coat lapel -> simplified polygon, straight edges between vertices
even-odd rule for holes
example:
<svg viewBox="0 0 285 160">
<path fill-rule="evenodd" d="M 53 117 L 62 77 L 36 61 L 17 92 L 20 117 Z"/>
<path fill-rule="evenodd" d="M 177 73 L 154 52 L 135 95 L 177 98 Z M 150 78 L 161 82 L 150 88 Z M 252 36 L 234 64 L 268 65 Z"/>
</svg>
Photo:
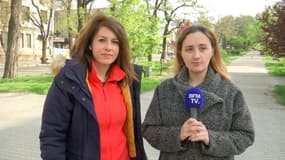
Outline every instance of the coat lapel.
<svg viewBox="0 0 285 160">
<path fill-rule="evenodd" d="M 213 67 L 209 67 L 206 77 L 205 81 L 201 84 L 196 87 L 200 89 L 201 89 L 204 95 L 204 106 L 200 109 L 200 112 L 204 112 L 205 111 L 210 107 L 217 103 L 223 103 L 223 99 L 215 94 L 217 90 L 217 88 L 219 84 L 221 79 L 219 75 L 215 73 L 215 71 L 211 68 Z M 174 76 L 173 82 L 176 87 L 177 91 L 183 100 L 184 100 L 185 94 L 187 90 L 188 89 L 192 87 L 188 83 L 188 72 L 186 67 L 184 67 L 179 74 L 175 77 Z"/>
</svg>

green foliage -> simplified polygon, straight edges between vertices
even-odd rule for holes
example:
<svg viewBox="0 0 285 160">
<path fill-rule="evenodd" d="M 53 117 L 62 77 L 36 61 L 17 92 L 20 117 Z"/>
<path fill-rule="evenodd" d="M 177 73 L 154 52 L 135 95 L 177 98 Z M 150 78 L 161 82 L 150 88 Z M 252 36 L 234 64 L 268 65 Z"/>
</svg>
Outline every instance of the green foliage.
<svg viewBox="0 0 285 160">
<path fill-rule="evenodd" d="M 276 2 L 276 4 L 271 7 L 267 7 L 265 11 L 258 18 L 258 19 L 262 24 L 262 30 L 266 33 L 262 35 L 262 37 L 261 42 L 262 42 L 264 46 L 263 51 L 268 53 L 272 56 L 279 57 L 285 57 L 285 41 L 284 37 L 285 33 L 285 14 L 284 10 L 285 2 L 284 0 L 282 1 Z"/>
<path fill-rule="evenodd" d="M 64 37 L 68 37 L 68 28 L 70 28 L 72 32 L 72 36 L 73 35 L 75 36 L 77 32 L 77 28 L 78 22 L 76 19 L 77 19 L 77 13 L 73 11 L 70 16 L 71 17 L 68 17 L 66 11 L 57 11 L 59 12 L 55 12 L 55 32 L 56 36 Z"/>
<path fill-rule="evenodd" d="M 253 47 L 259 47 L 257 46 L 255 45 L 259 45 L 261 44 L 257 44 L 260 42 L 261 38 L 264 34 L 264 33 L 261 28 L 261 24 L 258 20 L 254 20 L 254 22 L 249 25 L 248 28 L 246 35 L 248 41 L 250 41 L 250 45 Z"/>
<path fill-rule="evenodd" d="M 157 61 L 148 62 L 150 61 L 140 61 L 136 64 L 142 65 L 140 66 L 143 66 L 143 68 L 150 67 L 151 69 L 151 76 L 154 77 L 168 76 L 171 75 L 172 71 L 173 71 L 172 67 L 174 62 L 173 63 L 173 59 L 171 60 L 169 60 L 165 62 Z"/>
<path fill-rule="evenodd" d="M 247 36 L 249 29 L 251 26 L 251 25 L 255 23 L 255 19 L 251 16 L 240 16 L 235 18 L 235 30 L 238 36 L 243 38 L 247 40 Z"/>
<path fill-rule="evenodd" d="M 218 37 L 217 37 L 220 43 L 221 42 L 222 42 L 222 46 L 225 47 L 227 41 L 232 37 L 236 35 L 235 30 L 235 20 L 233 16 L 227 16 L 223 17 L 217 22 L 216 27 L 216 32 Z"/>
<path fill-rule="evenodd" d="M 281 104 L 285 106 L 285 86 L 283 85 L 276 85 L 274 88 L 274 93 L 275 93 L 277 97 L 277 101 Z"/>
<path fill-rule="evenodd" d="M 233 47 L 237 49 L 246 49 L 252 45 L 257 41 L 258 35 L 259 33 L 260 35 L 260 26 L 254 18 L 250 16 L 244 16 L 236 17 L 230 16 L 227 16 L 223 17 L 217 22 L 216 27 L 216 33 L 218 40 L 221 44 L 224 49 L 228 46 Z"/>
<path fill-rule="evenodd" d="M 274 75 L 281 76 L 285 76 L 285 58 L 277 58 L 269 57 L 269 56 L 265 58 L 265 63 L 266 61 L 265 65 L 267 69 L 269 72 L 270 73 Z"/>
<path fill-rule="evenodd" d="M 151 76 L 149 77 L 143 77 L 142 80 L 141 92 L 143 92 L 148 91 L 153 89 L 160 83 L 167 78 L 172 75 L 173 71 L 173 67 L 172 69 L 173 63 L 173 59 L 171 60 L 169 60 L 163 63 L 162 63 L 159 61 L 155 61 L 151 62 L 147 61 L 141 61 L 137 63 L 142 66 L 143 66 L 144 69 L 146 69 L 146 67 L 150 67 L 151 71 Z"/>
<path fill-rule="evenodd" d="M 227 64 L 231 63 L 230 62 L 229 54 L 228 54 L 227 50 L 223 50 L 222 48 L 221 53 L 223 61 Z"/>
<path fill-rule="evenodd" d="M 232 56 L 237 56 L 241 54 L 241 51 L 237 49 L 232 49 L 234 50 L 229 50 L 229 54 Z"/>
<path fill-rule="evenodd" d="M 141 93 L 152 90 L 160 83 L 162 79 L 161 78 L 151 77 L 144 77 L 143 79 L 142 77 Z"/>
<path fill-rule="evenodd" d="M 247 44 L 246 39 L 243 38 L 239 36 L 233 36 L 233 37 L 229 39 L 228 44 L 229 45 L 234 48 L 239 49 L 246 48 Z"/>
<path fill-rule="evenodd" d="M 129 40 L 133 58 L 138 57 L 146 56 L 150 55 L 156 51 L 159 45 L 159 19 L 152 16 L 145 3 L 140 1 L 134 0 L 127 0 L 119 2 L 113 2 L 113 7 L 109 10 L 109 14 L 114 16 L 119 19 L 119 20 L 124 26 L 127 32 Z M 115 8 L 117 10 L 111 10 Z"/>
<path fill-rule="evenodd" d="M 200 16 L 198 18 L 198 23 L 208 27 L 210 30 L 214 31 L 215 28 L 213 23 L 210 21 L 209 17 L 207 17 L 206 13 L 200 13 Z"/>
</svg>

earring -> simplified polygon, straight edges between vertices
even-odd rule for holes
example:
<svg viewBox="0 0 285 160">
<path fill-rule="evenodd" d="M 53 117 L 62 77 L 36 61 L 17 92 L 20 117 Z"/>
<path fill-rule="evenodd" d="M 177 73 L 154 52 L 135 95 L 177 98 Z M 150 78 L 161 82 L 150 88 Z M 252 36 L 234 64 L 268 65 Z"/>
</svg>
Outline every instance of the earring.
<svg viewBox="0 0 285 160">
<path fill-rule="evenodd" d="M 93 51 L 92 50 L 92 48 L 89 44 L 89 50 Z"/>
</svg>

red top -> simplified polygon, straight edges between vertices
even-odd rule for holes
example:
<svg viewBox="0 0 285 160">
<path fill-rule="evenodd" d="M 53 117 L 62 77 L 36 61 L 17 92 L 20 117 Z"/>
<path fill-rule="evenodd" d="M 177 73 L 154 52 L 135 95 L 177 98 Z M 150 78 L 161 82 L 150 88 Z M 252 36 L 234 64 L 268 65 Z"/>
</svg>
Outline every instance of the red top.
<svg viewBox="0 0 285 160">
<path fill-rule="evenodd" d="M 108 78 L 104 84 L 101 81 L 97 76 L 97 72 L 94 63 L 91 70 L 88 75 L 88 79 L 92 94 L 94 104 L 94 108 L 99 126 L 100 130 L 100 146 L 101 160 L 129 160 L 126 137 L 123 131 L 123 127 L 126 120 L 127 113 L 121 89 L 118 83 L 118 81 L 122 80 L 125 76 L 125 72 L 122 71 L 119 66 L 116 65 L 112 68 Z"/>
</svg>

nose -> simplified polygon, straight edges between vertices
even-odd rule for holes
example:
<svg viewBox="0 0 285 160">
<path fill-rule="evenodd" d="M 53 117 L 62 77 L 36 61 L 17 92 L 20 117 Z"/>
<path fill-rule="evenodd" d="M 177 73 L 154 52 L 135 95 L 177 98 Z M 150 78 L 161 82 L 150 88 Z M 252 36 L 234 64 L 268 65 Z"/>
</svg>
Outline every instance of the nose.
<svg viewBox="0 0 285 160">
<path fill-rule="evenodd" d="M 199 58 L 200 57 L 200 53 L 199 49 L 194 49 L 193 54 L 194 59 L 195 58 Z"/>
<path fill-rule="evenodd" d="M 112 50 L 113 46 L 111 41 L 107 41 L 105 46 L 106 50 Z"/>
</svg>

